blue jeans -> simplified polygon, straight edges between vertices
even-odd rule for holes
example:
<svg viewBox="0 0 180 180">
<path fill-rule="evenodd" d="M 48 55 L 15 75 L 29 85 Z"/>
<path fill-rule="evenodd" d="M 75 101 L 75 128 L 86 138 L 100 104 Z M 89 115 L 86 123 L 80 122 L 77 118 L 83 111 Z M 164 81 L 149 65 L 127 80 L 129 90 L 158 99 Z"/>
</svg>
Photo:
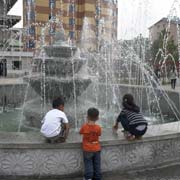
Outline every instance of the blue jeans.
<svg viewBox="0 0 180 180">
<path fill-rule="evenodd" d="M 86 180 L 90 179 L 97 180 L 101 180 L 101 160 L 100 151 L 96 152 L 88 152 L 84 151 L 83 153 L 84 163 L 84 169 L 85 171 L 84 176 Z"/>
<path fill-rule="evenodd" d="M 146 127 L 143 131 L 142 129 L 141 131 L 136 129 L 137 125 L 129 125 L 129 123 L 127 119 L 125 118 L 121 118 L 121 124 L 124 129 L 124 130 L 129 132 L 133 135 L 138 136 L 136 137 L 141 136 L 142 136 L 146 133 L 147 129 L 147 124 Z M 144 124 L 137 124 L 140 125 L 146 125 Z"/>
</svg>

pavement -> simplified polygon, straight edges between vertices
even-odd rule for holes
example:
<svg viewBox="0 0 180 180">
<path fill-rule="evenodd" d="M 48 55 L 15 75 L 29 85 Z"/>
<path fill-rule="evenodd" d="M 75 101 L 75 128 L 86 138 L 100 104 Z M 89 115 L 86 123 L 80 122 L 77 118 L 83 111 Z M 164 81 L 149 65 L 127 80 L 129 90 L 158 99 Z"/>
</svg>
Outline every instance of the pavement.
<svg viewBox="0 0 180 180">
<path fill-rule="evenodd" d="M 6 77 L 8 78 L 0 77 L 0 85 L 4 85 L 15 84 L 22 84 L 27 83 L 23 81 L 23 77 L 14 78 L 10 78 Z M 165 90 L 177 92 L 180 92 L 180 84 L 179 82 L 175 89 L 172 89 L 170 84 L 166 85 L 162 85 L 162 88 Z M 128 86 L 127 83 L 126 85 Z"/>
</svg>

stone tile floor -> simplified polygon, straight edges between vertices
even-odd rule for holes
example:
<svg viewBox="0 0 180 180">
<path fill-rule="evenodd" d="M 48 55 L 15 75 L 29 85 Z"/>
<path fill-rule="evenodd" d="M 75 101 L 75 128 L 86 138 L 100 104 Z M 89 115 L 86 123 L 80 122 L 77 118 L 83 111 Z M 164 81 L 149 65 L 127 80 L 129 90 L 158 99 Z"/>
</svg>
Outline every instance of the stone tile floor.
<svg viewBox="0 0 180 180">
<path fill-rule="evenodd" d="M 176 165 L 173 165 L 165 167 L 152 170 L 150 170 L 142 172 L 132 172 L 128 174 L 123 175 L 113 174 L 104 175 L 102 179 L 103 180 L 180 180 L 180 164 Z M 37 179 L 30 179 L 26 178 L 20 179 L 19 178 L 7 179 L 6 178 L 0 179 L 1 180 L 83 180 L 83 177 L 79 178 L 68 178 L 62 179 L 64 178 L 59 178 L 53 179 L 55 178 L 46 179 L 48 178 L 42 179 L 43 178 Z"/>
</svg>

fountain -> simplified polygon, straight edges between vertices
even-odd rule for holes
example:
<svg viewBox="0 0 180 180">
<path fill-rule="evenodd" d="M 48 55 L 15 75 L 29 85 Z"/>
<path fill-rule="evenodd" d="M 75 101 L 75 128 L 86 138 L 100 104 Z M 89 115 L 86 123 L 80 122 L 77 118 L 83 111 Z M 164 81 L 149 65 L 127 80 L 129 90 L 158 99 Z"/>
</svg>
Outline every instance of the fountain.
<svg viewBox="0 0 180 180">
<path fill-rule="evenodd" d="M 152 168 L 171 163 L 178 162 L 180 157 L 179 122 L 165 124 L 167 119 L 180 120 L 180 97 L 178 91 L 164 90 L 160 83 L 155 77 L 153 69 L 145 60 L 145 41 L 141 35 L 137 38 L 131 41 L 109 41 L 105 40 L 105 30 L 104 25 L 110 20 L 104 19 L 100 20 L 100 1 L 97 2 L 96 26 L 99 21 L 101 26 L 95 28 L 101 35 L 97 39 L 97 51 L 88 51 L 82 42 L 80 53 L 77 47 L 67 42 L 65 36 L 63 28 L 56 32 L 54 42 L 50 45 L 45 45 L 45 29 L 42 27 L 42 42 L 43 46 L 40 50 L 40 54 L 34 58 L 33 71 L 29 76 L 24 77 L 24 81 L 28 82 L 26 87 L 25 98 L 23 108 L 23 113 L 26 119 L 19 118 L 19 132 L 0 132 L 0 178 L 9 177 L 19 177 L 23 179 L 34 178 L 41 179 L 46 178 L 62 178 L 67 177 L 70 179 L 82 175 L 82 163 L 81 138 L 77 132 L 76 132 L 85 119 L 85 113 L 89 107 L 94 106 L 100 110 L 100 123 L 103 128 L 103 132 L 101 140 L 102 148 L 102 168 L 103 174 L 108 173 Z M 149 124 L 157 124 L 149 126 L 148 131 L 143 140 L 129 142 L 125 140 L 120 129 L 117 134 L 113 134 L 111 128 L 113 123 L 121 109 L 121 100 L 123 95 L 128 92 L 133 94 L 136 100 L 145 116 L 148 116 Z M 24 132 L 23 125 L 27 126 L 38 131 L 40 126 L 42 117 L 51 107 L 51 100 L 57 96 L 63 96 L 65 100 L 65 109 L 72 126 L 67 142 L 62 144 L 47 144 L 39 132 Z M 95 33 L 90 33 L 90 28 L 88 28 L 88 19 L 85 18 L 82 40 L 87 41 L 89 36 L 95 35 Z M 28 96 L 28 92 L 33 90 L 35 91 L 31 97 Z M 9 89 L 3 88 L 3 93 L 9 93 Z M 19 98 L 22 93 L 17 89 Z M 17 98 L 17 92 L 16 95 L 12 94 L 12 96 Z M 2 104 L 8 100 L 3 99 Z"/>
<path fill-rule="evenodd" d="M 45 46 L 44 49 L 46 54 L 45 59 L 41 58 L 36 58 L 35 61 L 37 62 L 36 67 L 37 73 L 31 76 L 29 82 L 35 91 L 41 96 L 41 100 L 44 102 L 43 106 L 46 106 L 44 111 L 51 107 L 51 103 L 54 97 L 61 96 L 65 99 L 65 103 L 68 109 L 75 109 L 72 106 L 76 105 L 77 101 L 77 97 L 81 95 L 87 88 L 91 82 L 90 78 L 84 73 L 88 72 L 81 72 L 86 62 L 86 58 L 81 58 L 77 51 L 77 48 L 68 44 L 65 39 L 65 35 L 63 29 L 60 30 L 62 31 L 56 32 L 54 41 L 54 45 Z M 25 108 L 24 113 L 26 117 L 26 121 L 28 121 L 30 126 L 39 127 L 42 116 L 40 108 L 37 108 L 40 110 L 30 108 L 32 107 L 36 107 L 41 104 L 40 99 L 34 101 L 29 103 Z M 72 110 L 67 112 L 70 121 L 75 127 L 75 121 L 73 124 L 74 119 L 80 118 L 80 115 Z M 42 74 L 41 72 L 44 67 L 44 73 L 45 77 L 42 86 Z M 42 94 L 42 87 L 43 91 L 44 94 Z"/>
</svg>

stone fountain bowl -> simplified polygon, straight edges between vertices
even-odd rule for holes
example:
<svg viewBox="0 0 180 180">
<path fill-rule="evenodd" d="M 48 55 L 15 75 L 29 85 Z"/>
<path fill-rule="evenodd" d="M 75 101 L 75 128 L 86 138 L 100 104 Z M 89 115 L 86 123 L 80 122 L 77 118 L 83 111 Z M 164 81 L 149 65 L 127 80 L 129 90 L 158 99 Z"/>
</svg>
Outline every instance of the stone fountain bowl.
<svg viewBox="0 0 180 180">
<path fill-rule="evenodd" d="M 73 76 L 73 68 L 74 68 L 74 72 L 75 74 L 79 72 L 81 68 L 86 62 L 86 60 L 82 58 L 73 58 L 73 60 L 70 58 L 64 58 L 60 57 L 62 58 L 46 58 L 45 61 L 45 72 L 47 76 L 53 76 L 66 77 Z M 40 72 L 41 72 L 42 66 L 42 59 L 38 58 L 35 59 L 37 70 L 35 71 Z M 74 67 L 73 66 L 74 64 Z"/>
<path fill-rule="evenodd" d="M 77 49 L 75 46 L 63 45 L 52 45 L 50 46 L 46 46 L 44 47 L 46 54 L 50 57 L 70 57 L 74 56 L 75 53 Z"/>
<path fill-rule="evenodd" d="M 77 97 L 79 96 L 84 92 L 91 82 L 91 80 L 90 79 L 85 77 L 77 78 L 77 77 L 73 79 L 72 77 L 66 78 L 48 77 L 46 77 L 46 81 L 44 86 L 45 88 L 45 95 L 47 99 L 48 100 L 52 101 L 54 98 L 55 97 L 59 96 L 63 96 L 66 102 L 71 101 L 73 98 L 74 100 L 74 84 L 75 86 L 75 92 Z M 40 76 L 35 76 L 30 78 L 30 84 L 35 91 L 40 95 L 42 96 L 42 94 L 41 90 L 42 84 L 41 82 L 42 80 Z"/>
</svg>

